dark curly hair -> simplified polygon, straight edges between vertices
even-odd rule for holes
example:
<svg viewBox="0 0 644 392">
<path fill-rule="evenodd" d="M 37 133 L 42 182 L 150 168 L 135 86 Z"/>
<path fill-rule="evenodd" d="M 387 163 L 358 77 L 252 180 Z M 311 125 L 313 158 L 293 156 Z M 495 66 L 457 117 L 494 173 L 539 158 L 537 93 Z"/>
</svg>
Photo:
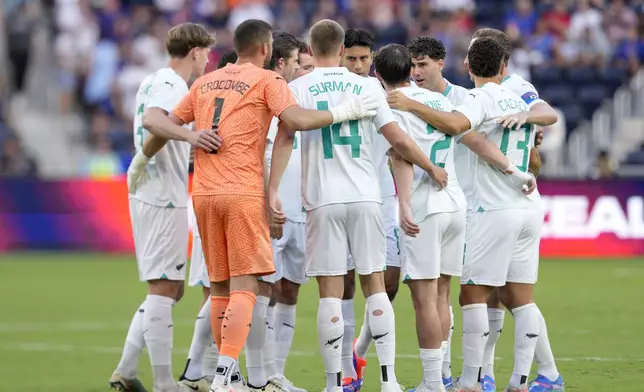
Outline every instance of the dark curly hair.
<svg viewBox="0 0 644 392">
<path fill-rule="evenodd" d="M 498 75 L 500 72 L 501 63 L 504 62 L 506 52 L 498 42 L 492 38 L 480 38 L 473 42 L 468 51 L 469 66 L 472 73 L 475 76 L 483 78 L 489 78 Z"/>
<path fill-rule="evenodd" d="M 510 58 L 512 47 L 512 43 L 506 33 L 500 30 L 495 29 L 491 28 L 483 28 L 478 30 L 472 35 L 472 39 L 489 38 L 493 39 L 504 49 L 505 53 L 504 63 L 507 65 Z"/>
<path fill-rule="evenodd" d="M 442 42 L 436 38 L 425 36 L 413 38 L 408 45 L 408 49 L 412 58 L 420 58 L 426 56 L 435 61 L 444 60 L 446 56 L 446 50 Z"/>
</svg>

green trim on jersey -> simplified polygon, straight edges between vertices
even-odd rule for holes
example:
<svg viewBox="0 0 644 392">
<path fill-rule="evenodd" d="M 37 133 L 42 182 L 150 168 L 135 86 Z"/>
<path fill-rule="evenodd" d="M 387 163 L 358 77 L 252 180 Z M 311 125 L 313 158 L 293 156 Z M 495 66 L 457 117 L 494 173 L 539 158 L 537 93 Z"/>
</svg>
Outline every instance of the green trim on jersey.
<svg viewBox="0 0 644 392">
<path fill-rule="evenodd" d="M 165 208 L 175 208 L 175 204 L 174 206 L 173 202 L 170 201 L 166 206 Z"/>
<path fill-rule="evenodd" d="M 506 81 L 511 78 L 512 75 L 510 75 L 505 77 L 501 80 L 501 84 L 505 82 Z"/>
<path fill-rule="evenodd" d="M 443 96 L 447 97 L 452 88 L 452 85 L 448 83 L 447 82 L 447 87 L 445 89 L 442 93 Z"/>
</svg>

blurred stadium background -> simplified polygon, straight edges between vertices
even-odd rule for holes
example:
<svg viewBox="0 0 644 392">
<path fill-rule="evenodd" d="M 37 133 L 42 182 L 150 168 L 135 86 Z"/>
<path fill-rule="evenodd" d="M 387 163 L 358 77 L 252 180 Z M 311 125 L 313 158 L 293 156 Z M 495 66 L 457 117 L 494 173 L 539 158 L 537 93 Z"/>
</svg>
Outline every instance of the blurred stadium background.
<svg viewBox="0 0 644 392">
<path fill-rule="evenodd" d="M 431 35 L 442 39 L 448 51 L 445 77 L 455 84 L 471 85 L 462 63 L 472 31 L 482 26 L 506 30 L 514 44 L 510 68 L 532 82 L 560 114 L 560 122 L 545 130 L 541 187 L 548 211 L 542 237 L 542 273 L 537 298 L 549 321 L 552 343 L 569 390 L 644 391 L 644 342 L 640 333 L 644 323 L 641 281 L 644 276 L 644 16 L 644 0 L 192 0 L 3 0 L 0 10 L 0 274 L 0 378 L 18 383 L 0 382 L 0 391 L 101 391 L 118 357 L 130 315 L 146 288 L 137 282 L 124 176 L 132 154 L 133 98 L 140 82 L 149 73 L 165 65 L 164 38 L 169 26 L 191 20 L 205 23 L 217 31 L 218 43 L 209 65 L 214 67 L 221 53 L 231 48 L 231 29 L 247 18 L 259 18 L 304 38 L 311 23 L 328 17 L 350 27 L 363 27 L 375 33 L 378 45 L 394 42 L 404 44 L 415 35 Z M 287 369 L 290 378 L 310 390 L 323 386 L 315 339 L 315 288 L 309 284 L 301 301 L 293 362 Z M 401 381 L 411 387 L 421 376 L 407 291 L 403 288 L 397 301 Z M 187 296 L 177 308 L 176 371 L 182 367 L 200 294 L 189 289 Z M 499 377 L 504 380 L 511 368 L 511 333 L 505 333 L 499 346 Z M 149 380 L 149 369 L 142 362 L 144 380 Z M 457 337 L 455 356 L 461 352 Z"/>
</svg>

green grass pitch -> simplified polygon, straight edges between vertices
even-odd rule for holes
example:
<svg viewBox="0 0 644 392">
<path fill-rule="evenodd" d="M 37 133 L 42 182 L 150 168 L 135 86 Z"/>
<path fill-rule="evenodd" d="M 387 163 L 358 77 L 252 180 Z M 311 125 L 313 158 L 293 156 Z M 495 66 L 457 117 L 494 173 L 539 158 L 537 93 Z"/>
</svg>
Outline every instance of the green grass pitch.
<svg viewBox="0 0 644 392">
<path fill-rule="evenodd" d="M 29 253 L 0 256 L 0 380 L 0 391 L 61 392 L 83 392 L 106 391 L 108 379 L 118 360 L 130 318 L 145 294 L 145 285 L 138 282 L 137 270 L 133 257 L 96 254 Z M 553 349 L 569 391 L 644 391 L 644 288 L 644 260 L 544 260 L 541 265 L 537 297 L 539 305 L 547 320 Z M 302 289 L 293 352 L 287 365 L 287 376 L 297 384 L 311 392 L 319 392 L 324 386 L 324 375 L 316 338 L 317 286 L 312 281 Z M 415 334 L 413 312 L 407 288 L 403 285 L 395 303 L 397 330 L 397 374 L 400 382 L 407 387 L 416 386 L 422 373 Z M 177 377 L 183 369 L 192 333 L 193 321 L 199 309 L 201 290 L 187 288 L 185 298 L 174 308 L 175 338 L 174 368 Z M 512 371 L 513 320 L 508 314 L 504 332 L 498 345 L 496 374 L 499 387 L 505 386 Z M 379 391 L 377 362 L 372 349 L 364 392 Z M 460 374 L 460 313 L 455 306 L 456 328 L 453 341 L 454 375 Z M 140 363 L 141 380 L 150 388 L 150 368 L 145 353 Z M 357 322 L 361 324 L 364 301 L 356 300 Z"/>
</svg>

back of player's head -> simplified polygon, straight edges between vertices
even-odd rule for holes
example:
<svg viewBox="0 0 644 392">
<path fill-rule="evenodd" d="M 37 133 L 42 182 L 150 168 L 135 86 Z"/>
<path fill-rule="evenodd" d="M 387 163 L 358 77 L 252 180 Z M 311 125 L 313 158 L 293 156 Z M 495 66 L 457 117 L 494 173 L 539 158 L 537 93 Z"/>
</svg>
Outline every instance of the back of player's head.
<svg viewBox="0 0 644 392">
<path fill-rule="evenodd" d="M 299 40 L 293 35 L 289 33 L 281 31 L 275 31 L 273 34 L 273 47 L 272 56 L 268 66 L 269 69 L 274 69 L 278 63 L 280 59 L 288 59 L 290 55 L 294 50 L 298 50 L 299 54 L 301 41 Z"/>
<path fill-rule="evenodd" d="M 509 38 L 506 33 L 500 30 L 495 29 L 491 28 L 483 28 L 474 32 L 472 39 L 489 38 L 493 39 L 504 49 L 505 53 L 504 63 L 507 65 L 508 61 L 509 61 L 512 48 L 512 44 Z"/>
<path fill-rule="evenodd" d="M 299 41 L 299 53 L 308 54 L 309 52 L 309 46 L 306 42 L 302 41 Z"/>
<path fill-rule="evenodd" d="M 229 51 L 224 53 L 220 58 L 217 65 L 217 69 L 225 67 L 226 65 L 230 63 L 234 63 L 237 61 L 238 57 L 237 53 L 233 50 L 234 51 Z"/>
<path fill-rule="evenodd" d="M 505 57 L 505 52 L 501 45 L 495 40 L 491 38 L 479 38 L 472 43 L 468 51 L 469 67 L 472 74 L 477 77 L 486 78 L 490 78 L 499 75 L 501 69 L 501 65 Z"/>
<path fill-rule="evenodd" d="M 326 19 L 318 22 L 313 25 L 310 30 L 310 45 L 314 56 L 328 56 L 337 54 L 344 43 L 344 30 L 337 22 Z"/>
<path fill-rule="evenodd" d="M 193 23 L 185 23 L 173 27 L 168 32 L 166 40 L 166 50 L 171 57 L 180 58 L 185 58 L 193 48 L 208 48 L 214 45 L 216 41 L 214 35 L 209 32 L 207 28 L 201 25 Z"/>
<path fill-rule="evenodd" d="M 371 33 L 363 29 L 357 29 L 353 28 L 345 31 L 344 44 L 345 48 L 350 48 L 358 46 L 361 47 L 366 47 L 372 51 L 375 39 Z"/>
<path fill-rule="evenodd" d="M 412 63 L 409 51 L 406 47 L 398 44 L 390 44 L 381 48 L 376 54 L 374 60 L 374 65 L 377 73 L 387 85 L 394 85 L 403 83 L 409 81 L 412 67 Z"/>
<path fill-rule="evenodd" d="M 272 38 L 272 28 L 270 24 L 261 20 L 253 19 L 248 19 L 240 24 L 235 30 L 234 35 L 234 46 L 238 55 L 244 56 L 253 55 L 258 48 L 265 44 L 269 44 Z"/>
<path fill-rule="evenodd" d="M 427 57 L 435 61 L 444 60 L 446 56 L 446 51 L 442 42 L 436 38 L 425 36 L 421 36 L 413 39 L 409 42 L 408 47 L 411 57 L 418 59 L 426 56 Z"/>
</svg>

